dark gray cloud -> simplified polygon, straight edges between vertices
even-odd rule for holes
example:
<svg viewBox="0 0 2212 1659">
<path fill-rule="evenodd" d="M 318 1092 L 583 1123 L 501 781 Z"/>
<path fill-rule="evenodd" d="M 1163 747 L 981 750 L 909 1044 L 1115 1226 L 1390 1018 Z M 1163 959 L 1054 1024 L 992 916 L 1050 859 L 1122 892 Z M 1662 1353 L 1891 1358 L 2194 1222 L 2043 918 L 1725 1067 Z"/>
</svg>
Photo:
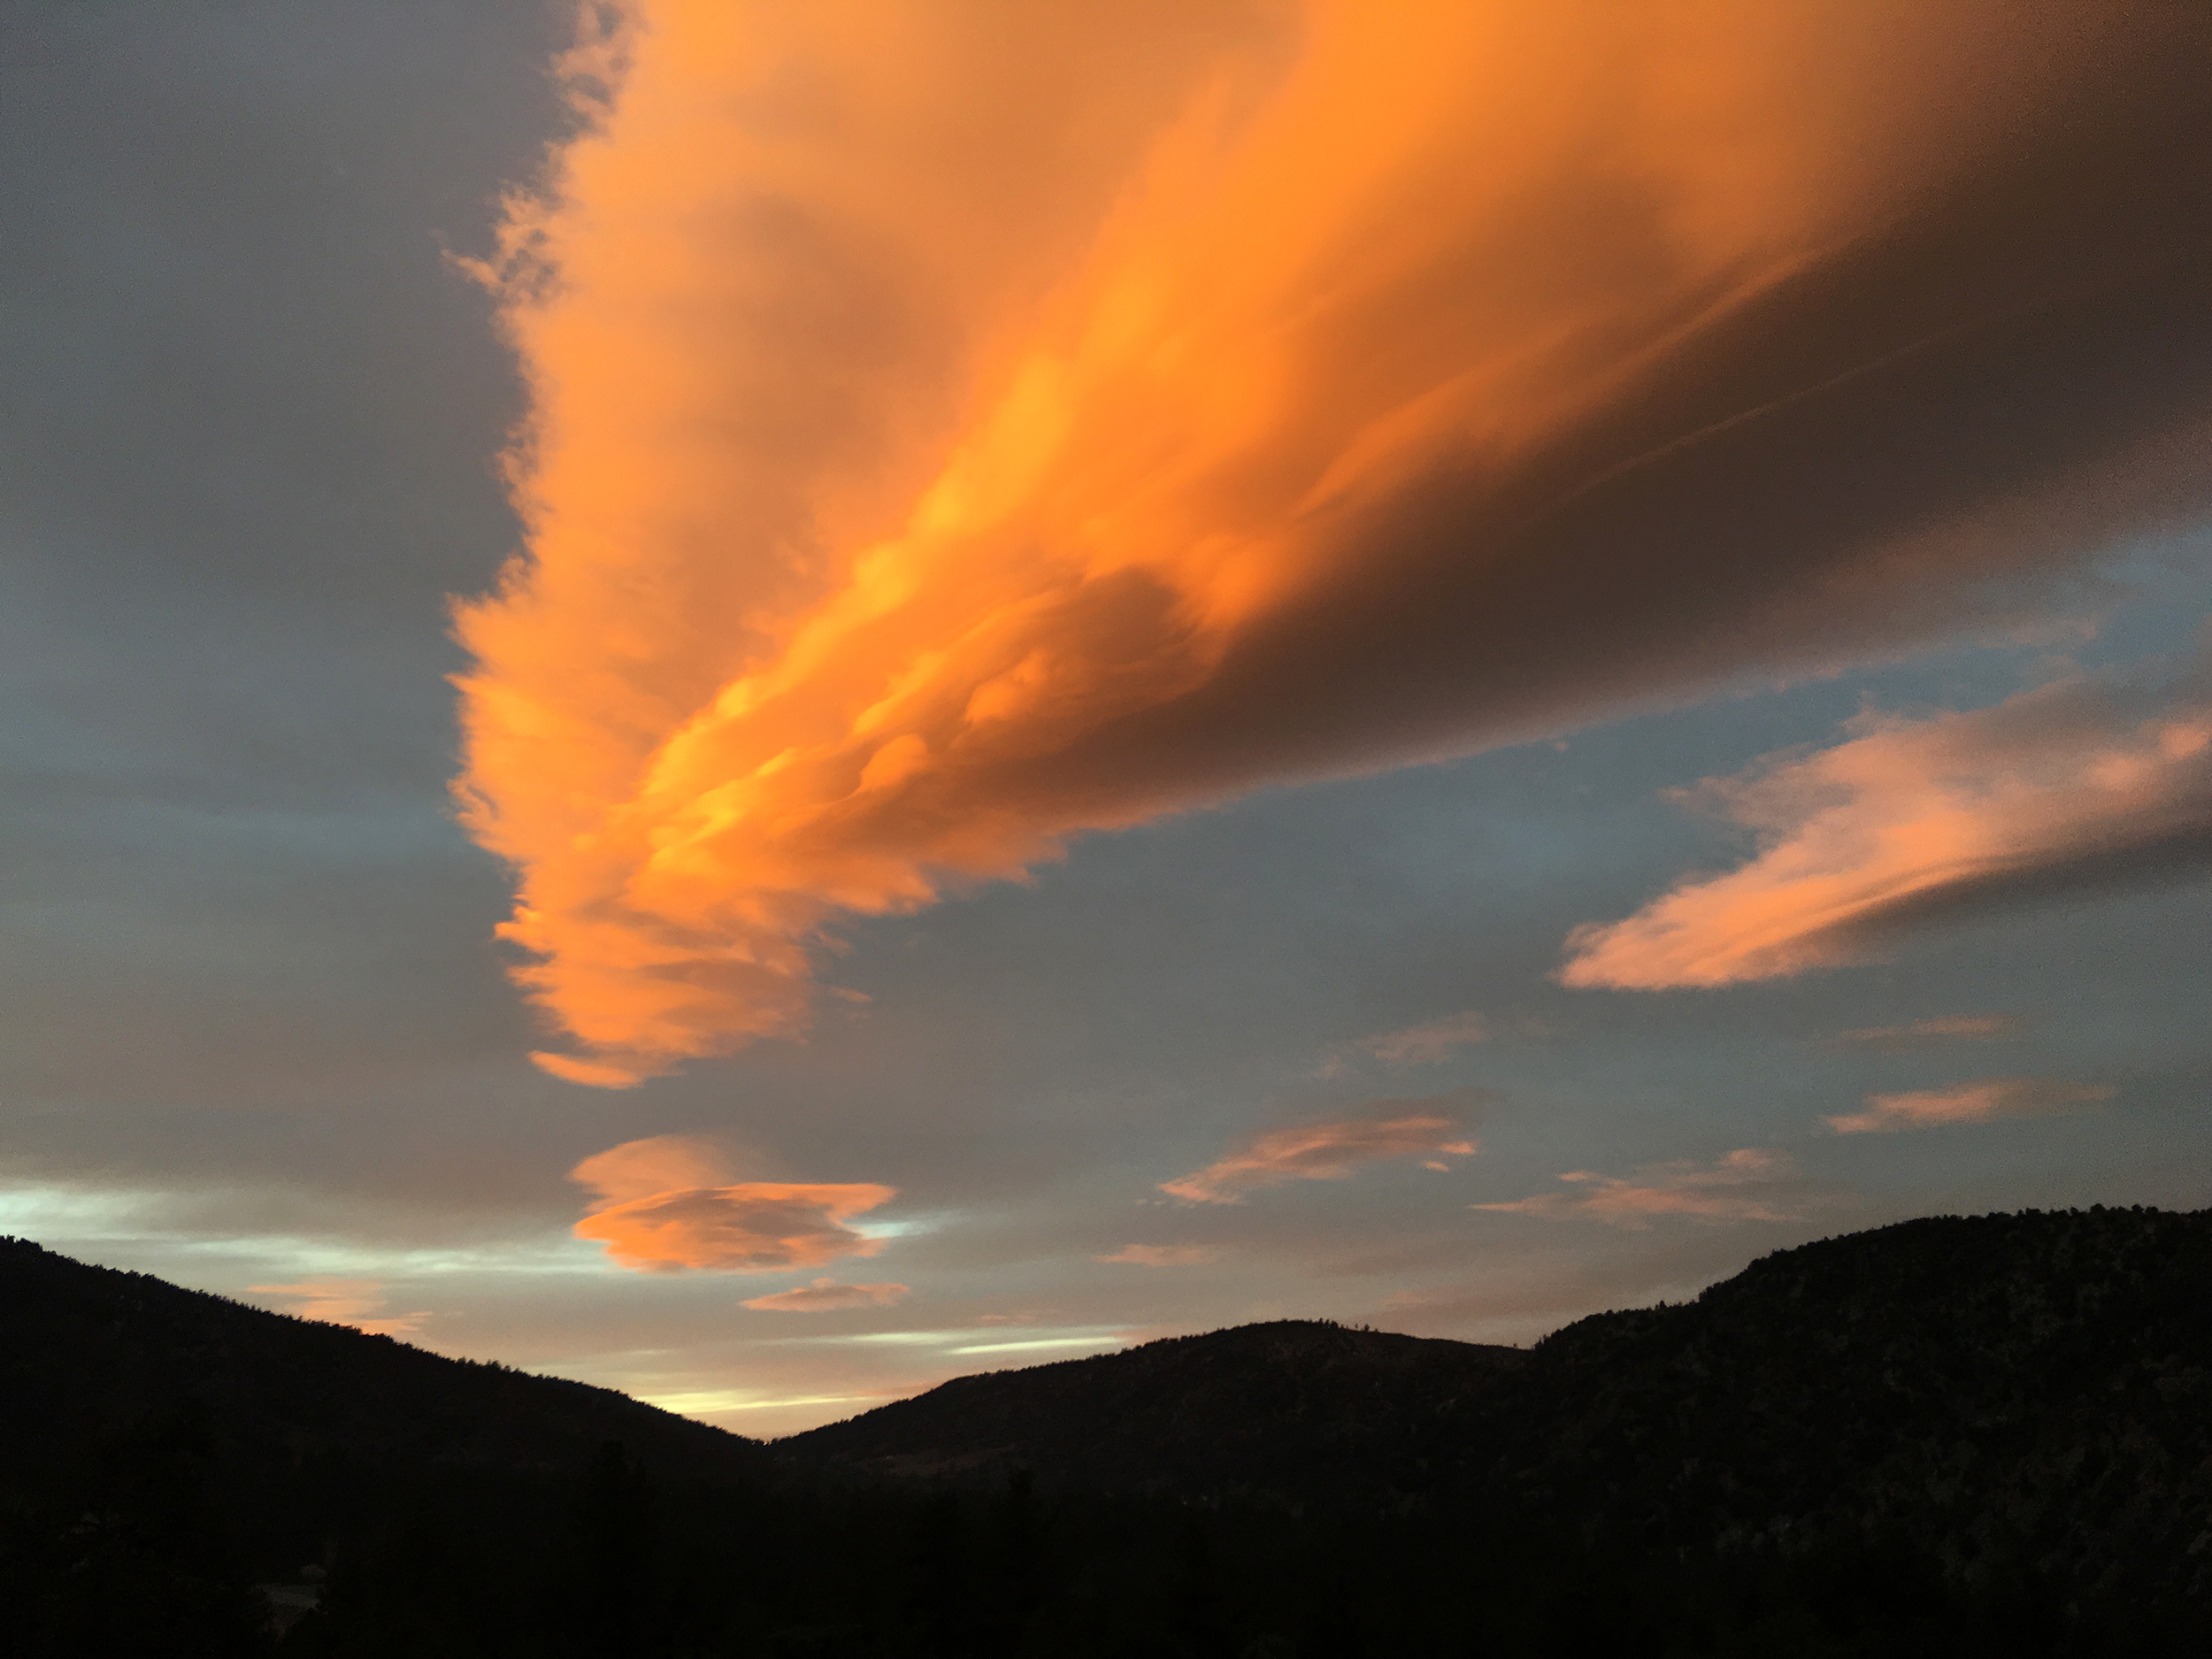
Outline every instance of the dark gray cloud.
<svg viewBox="0 0 2212 1659">
<path fill-rule="evenodd" d="M 0 142 L 11 161 L 0 185 L 11 234 L 1 257 L 9 529 L 29 564 L 58 572 L 79 591 L 128 603 L 133 588 L 173 602 L 289 601 L 363 628 L 395 609 L 439 603 L 456 579 L 490 570 L 512 536 L 486 459 L 519 407 L 481 301 L 443 264 L 445 248 L 480 246 L 502 184 L 531 173 L 559 118 L 543 65 L 556 39 L 554 7 L 512 4 L 487 5 L 16 7 L 8 25 Z"/>
<path fill-rule="evenodd" d="M 504 880 L 452 832 L 443 793 L 453 749 L 445 595 L 486 579 L 516 538 L 490 460 L 520 403 L 482 296 L 447 265 L 446 250 L 482 246 L 502 185 L 531 173 L 563 119 L 544 65 L 563 26 L 555 5 L 507 4 L 11 6 L 0 31 L 0 767 L 12 807 L 0 841 L 8 903 L 7 1088 L 43 1099 L 235 1098 L 329 1088 L 334 1075 L 392 1071 L 396 1032 L 419 1067 L 508 1048 L 523 1035 L 481 941 Z"/>
</svg>

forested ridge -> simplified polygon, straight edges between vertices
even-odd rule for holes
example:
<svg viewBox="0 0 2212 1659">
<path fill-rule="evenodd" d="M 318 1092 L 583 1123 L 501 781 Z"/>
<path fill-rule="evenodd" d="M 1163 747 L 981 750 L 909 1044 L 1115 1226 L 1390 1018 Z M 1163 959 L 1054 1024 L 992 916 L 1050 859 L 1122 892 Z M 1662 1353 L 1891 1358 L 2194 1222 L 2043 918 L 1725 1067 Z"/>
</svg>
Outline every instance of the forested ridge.
<svg viewBox="0 0 2212 1659">
<path fill-rule="evenodd" d="M 1870 1654 L 2144 1654 L 2199 1651 L 2212 1626 L 2212 1212 L 2100 1210 L 1920 1220 L 1777 1253 L 1686 1304 L 1589 1317 L 1521 1351 L 1288 1320 L 1154 1343 L 1123 1353 L 968 1379 L 767 1448 L 584 1386 L 462 1362 L 71 1261 L 17 1240 L 0 1246 L 0 1545 L 9 1650 L 27 1655 L 929 1655 Z M 321 1605 L 277 1637 L 258 1585 L 295 1582 L 312 1564 Z"/>
</svg>

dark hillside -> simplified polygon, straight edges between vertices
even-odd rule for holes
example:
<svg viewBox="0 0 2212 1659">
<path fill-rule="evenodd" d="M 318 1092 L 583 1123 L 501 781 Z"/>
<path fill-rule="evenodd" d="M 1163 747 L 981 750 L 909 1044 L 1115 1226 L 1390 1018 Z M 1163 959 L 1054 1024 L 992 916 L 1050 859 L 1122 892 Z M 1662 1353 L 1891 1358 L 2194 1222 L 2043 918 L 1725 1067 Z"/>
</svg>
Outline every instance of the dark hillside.
<svg viewBox="0 0 2212 1659">
<path fill-rule="evenodd" d="M 2212 1648 L 2212 1215 L 2095 1210 L 1915 1222 L 1773 1255 L 1687 1305 L 1594 1316 L 1522 1352 L 1287 1321 L 1150 1344 L 1118 1355 L 972 1378 L 767 1449 L 596 1389 L 471 1364 L 0 1243 L 0 1652 L 35 1659 L 256 1655 L 266 1659 L 1102 1659 L 1130 1654 L 1324 1659 L 1428 1654 L 1533 1659 L 1579 1655 L 2151 1659 Z M 328 1569 L 319 1601 L 278 1640 L 256 1583 L 293 1579 L 311 1560 Z"/>
<path fill-rule="evenodd" d="M 1609 1509 L 1651 1536 L 1747 1549 L 1871 1536 L 1909 1538 L 1966 1582 L 2031 1571 L 2113 1594 L 2212 1596 L 2212 1212 L 2103 1210 L 1917 1220 L 1775 1254 L 1683 1306 L 1587 1317 L 1539 1343 L 1462 1466 L 1457 1486 L 1517 1507 Z"/>
<path fill-rule="evenodd" d="M 1456 1417 L 1528 1356 L 1516 1349 L 1355 1330 L 1323 1322 L 1282 1321 L 1153 1342 L 1120 1353 L 956 1379 L 924 1394 L 780 1442 L 778 1449 L 799 1462 L 897 1475 L 932 1475 L 1010 1464 L 1050 1471 L 1056 1484 L 1112 1490 L 1201 1493 L 1217 1497 L 1314 1489 L 1374 1501 L 1431 1484 L 1426 1463 L 1439 1438 L 1448 1441 Z"/>
<path fill-rule="evenodd" d="M 2212 1601 L 2212 1213 L 2096 1210 L 1916 1221 L 1780 1252 L 1685 1305 L 1589 1317 L 1524 1353 L 1296 1324 L 1248 1326 L 1076 1362 L 971 1379 L 778 1444 L 798 1465 L 896 1477 L 1022 1464 L 1056 1485 L 1363 1507 L 1394 1499 L 1442 1517 L 1580 1518 L 1645 1546 L 1757 1556 L 1880 1543 L 1907 1548 L 1963 1586 L 2050 1580 L 2080 1592 Z"/>
<path fill-rule="evenodd" d="M 760 1469 L 758 1444 L 642 1404 L 611 1390 L 435 1356 L 384 1337 L 271 1313 L 145 1276 L 86 1265 L 20 1240 L 0 1240 L 0 1505 L 21 1503 L 142 1432 L 183 1433 L 208 1443 L 212 1501 L 246 1523 L 248 1548 L 278 1552 L 266 1571 L 295 1571 L 361 1486 L 443 1466 L 568 1471 L 586 1467 L 604 1441 L 620 1440 L 647 1466 L 735 1478 Z"/>
</svg>

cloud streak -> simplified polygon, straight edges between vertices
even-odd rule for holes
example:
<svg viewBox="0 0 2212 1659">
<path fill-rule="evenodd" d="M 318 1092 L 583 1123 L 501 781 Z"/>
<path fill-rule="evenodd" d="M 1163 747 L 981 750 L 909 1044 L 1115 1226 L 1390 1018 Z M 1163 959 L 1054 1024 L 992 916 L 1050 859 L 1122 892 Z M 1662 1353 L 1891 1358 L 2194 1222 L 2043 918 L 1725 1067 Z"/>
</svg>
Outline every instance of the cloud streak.
<svg viewBox="0 0 2212 1659">
<path fill-rule="evenodd" d="M 1858 1028 L 1839 1033 L 1829 1041 L 1826 1046 L 1836 1048 L 1866 1048 L 1882 1053 L 1899 1053 L 1962 1041 L 1990 1041 L 2017 1033 L 2025 1023 L 2016 1017 L 1994 1015 L 1932 1017 L 1895 1025 Z"/>
<path fill-rule="evenodd" d="M 252 1293 L 280 1297 L 292 1305 L 287 1310 L 300 1317 L 346 1325 L 366 1333 L 402 1338 L 416 1335 L 429 1315 L 423 1311 L 384 1317 L 365 1317 L 381 1314 L 388 1304 L 381 1281 L 374 1279 L 319 1278 L 292 1284 L 251 1286 Z"/>
<path fill-rule="evenodd" d="M 1201 1246 L 1164 1246 L 1130 1244 L 1115 1253 L 1100 1255 L 1093 1258 L 1102 1263 L 1138 1265 L 1158 1268 L 1202 1264 L 1212 1261 L 1217 1253 L 1212 1248 Z"/>
<path fill-rule="evenodd" d="M 746 1300 L 741 1305 L 752 1310 L 792 1312 L 818 1312 L 894 1305 L 910 1294 L 910 1287 L 900 1283 L 840 1284 L 831 1278 L 818 1278 L 809 1285 Z"/>
<path fill-rule="evenodd" d="M 834 1184 L 729 1180 L 712 1144 L 695 1138 L 670 1136 L 622 1144 L 578 1164 L 570 1178 L 596 1191 L 600 1202 L 572 1228 L 576 1237 L 604 1243 L 609 1256 L 624 1267 L 655 1271 L 696 1269 L 738 1272 L 775 1271 L 825 1264 L 840 1257 L 872 1256 L 881 1242 L 845 1225 L 895 1196 L 895 1188 L 873 1183 Z"/>
<path fill-rule="evenodd" d="M 572 1048 L 540 1062 L 573 1082 L 614 1087 L 807 1023 L 811 957 L 847 917 L 902 912 L 1059 856 L 1070 841 L 1270 784 L 1425 761 L 2033 613 L 2065 566 L 2111 535 L 2202 503 L 2212 329 L 2200 299 L 2212 246 L 2212 120 L 2190 66 L 2212 23 L 2188 7 L 1691 4 L 1661 8 L 1125 5 L 992 12 L 923 4 L 841 9 L 644 0 L 570 66 L 592 123 L 509 208 L 503 257 L 486 266 L 533 400 L 510 468 L 527 545 L 493 594 L 460 606 L 465 822 L 518 872 L 518 977 Z"/>
<path fill-rule="evenodd" d="M 1440 1064 L 1463 1048 L 1487 1041 L 1492 1033 L 1492 1023 L 1478 1011 L 1471 1011 L 1360 1041 L 1355 1046 L 1387 1065 L 1396 1066 Z"/>
<path fill-rule="evenodd" d="M 2115 881 L 2157 880 L 2212 863 L 2212 705 L 2193 694 L 2177 696 L 2171 709 L 2147 716 L 2141 698 L 2080 680 L 2039 688 L 1991 709 L 1921 720 L 1863 717 L 1851 741 L 1815 754 L 1774 757 L 1737 778 L 1709 780 L 1686 794 L 1758 833 L 1761 852 L 1738 871 L 1686 882 L 1622 922 L 1577 929 L 1560 979 L 1570 987 L 1640 989 L 1724 986 L 1875 959 L 1899 932 L 1948 915 Z"/>
<path fill-rule="evenodd" d="M 1835 1134 L 1875 1133 L 2068 1114 L 2091 1110 L 2113 1097 L 2116 1090 L 2108 1086 L 2084 1086 L 2037 1078 L 2011 1078 L 1978 1080 L 1935 1090 L 1868 1095 L 1863 1111 L 1827 1117 L 1824 1121 Z"/>
<path fill-rule="evenodd" d="M 1474 1092 L 1462 1091 L 1431 1101 L 1412 1100 L 1377 1102 L 1367 1116 L 1348 1120 L 1304 1125 L 1263 1133 L 1215 1164 L 1159 1186 L 1159 1190 L 1190 1202 L 1240 1204 L 1247 1192 L 1304 1180 L 1348 1179 L 1363 1165 L 1410 1157 L 1421 1159 L 1429 1169 L 1448 1169 L 1445 1159 L 1473 1156 L 1477 1143 L 1464 1136 L 1456 1117 L 1434 1109 L 1438 1102 L 1464 1098 Z"/>
<path fill-rule="evenodd" d="M 1795 1161 L 1786 1151 L 1739 1148 L 1707 1166 L 1686 1159 L 1642 1166 L 1625 1177 L 1586 1171 L 1567 1171 L 1557 1177 L 1570 1190 L 1536 1194 L 1516 1201 L 1471 1205 L 1473 1210 L 1536 1216 L 1556 1220 L 1586 1219 L 1639 1231 L 1658 1219 L 1686 1219 L 1707 1224 L 1793 1221 L 1841 1200 L 1815 1187 L 1801 1176 Z"/>
</svg>

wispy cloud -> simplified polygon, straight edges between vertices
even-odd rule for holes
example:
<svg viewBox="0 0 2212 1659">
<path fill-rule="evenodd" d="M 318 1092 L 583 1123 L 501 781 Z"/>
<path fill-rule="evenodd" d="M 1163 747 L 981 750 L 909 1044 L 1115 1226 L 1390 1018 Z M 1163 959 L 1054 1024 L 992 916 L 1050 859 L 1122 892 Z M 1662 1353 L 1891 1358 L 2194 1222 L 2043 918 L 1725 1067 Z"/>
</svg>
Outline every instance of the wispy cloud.
<svg viewBox="0 0 2212 1659">
<path fill-rule="evenodd" d="M 252 1293 L 279 1297 L 290 1305 L 281 1310 L 306 1318 L 347 1325 L 367 1333 L 402 1337 L 416 1334 L 429 1316 L 425 1310 L 379 1318 L 387 1304 L 381 1280 L 371 1279 L 318 1278 L 293 1284 L 250 1286 Z"/>
<path fill-rule="evenodd" d="M 2062 1115 L 2091 1110 L 2113 1097 L 2116 1091 L 2109 1086 L 2092 1086 L 2024 1077 L 1978 1080 L 1935 1090 L 1868 1095 L 1863 1111 L 1826 1117 L 1827 1126 L 1837 1134 L 1886 1133 L 2016 1118 Z"/>
<path fill-rule="evenodd" d="M 1466 1047 L 1489 1040 L 1494 1023 L 1479 1011 L 1470 1010 L 1451 1017 L 1358 1041 L 1354 1046 L 1389 1066 L 1438 1064 Z"/>
<path fill-rule="evenodd" d="M 945 1350 L 949 1354 L 956 1356 L 1079 1348 L 1098 1349 L 1127 1346 L 1130 1340 L 1126 1335 L 1117 1333 L 1097 1336 L 1035 1339 L 960 1346 Z"/>
<path fill-rule="evenodd" d="M 1446 1103 L 1463 1104 L 1480 1091 L 1456 1091 L 1430 1099 L 1374 1102 L 1365 1116 L 1343 1120 L 1304 1125 L 1263 1133 L 1211 1165 L 1161 1185 L 1159 1190 L 1192 1202 L 1240 1203 L 1246 1192 L 1302 1180 L 1346 1179 L 1364 1164 L 1409 1157 L 1421 1159 L 1430 1169 L 1448 1169 L 1447 1159 L 1472 1156 L 1477 1143 L 1463 1134 L 1457 1113 L 1437 1109 Z"/>
<path fill-rule="evenodd" d="M 835 1184 L 720 1180 L 726 1171 L 712 1143 L 694 1138 L 670 1136 L 626 1143 L 579 1163 L 570 1178 L 597 1191 L 602 1201 L 572 1229 L 577 1237 L 603 1242 L 611 1257 L 625 1266 L 653 1271 L 687 1268 L 742 1272 L 772 1271 L 824 1264 L 839 1257 L 872 1256 L 882 1242 L 844 1224 L 895 1197 L 895 1188 L 873 1183 Z"/>
<path fill-rule="evenodd" d="M 2038 688 L 1991 709 L 1921 720 L 1863 718 L 1852 740 L 1824 752 L 1776 756 L 1737 778 L 1709 780 L 1687 795 L 1717 806 L 1761 837 L 1759 856 L 1736 872 L 1686 881 L 1624 921 L 1576 929 L 1560 979 L 1571 987 L 1639 989 L 1719 986 L 1872 959 L 1899 929 L 1994 904 L 2108 882 L 2155 880 L 2212 862 L 2212 706 L 2193 692 L 2146 718 L 2142 698 L 2080 680 Z"/>
<path fill-rule="evenodd" d="M 872 1405 L 896 1397 L 887 1394 L 806 1394 L 785 1397 L 759 1397 L 755 1391 L 741 1389 L 716 1389 L 662 1393 L 640 1393 L 636 1397 L 664 1410 L 702 1417 L 718 1413 L 854 1403 Z"/>
<path fill-rule="evenodd" d="M 1825 1046 L 1837 1048 L 1866 1048 L 1883 1053 L 1901 1053 L 1959 1041 L 1987 1041 L 2010 1035 L 2023 1028 L 2024 1022 L 2016 1017 L 2000 1015 L 1961 1015 L 1929 1018 L 1895 1025 L 1858 1028 L 1839 1033 L 1826 1040 Z"/>
<path fill-rule="evenodd" d="M 1471 1205 L 1476 1210 L 1538 1216 L 1554 1219 L 1586 1219 L 1640 1230 L 1657 1218 L 1684 1218 L 1704 1223 L 1783 1222 L 1800 1219 L 1816 1210 L 1843 1202 L 1839 1195 L 1819 1190 L 1802 1177 L 1793 1156 L 1780 1150 L 1748 1148 L 1732 1150 L 1709 1165 L 1682 1160 L 1644 1165 L 1624 1177 L 1577 1170 L 1558 1176 L 1570 1190 L 1536 1194 L 1517 1201 Z"/>
<path fill-rule="evenodd" d="M 1102 1263 L 1132 1264 L 1158 1268 L 1201 1264 L 1213 1261 L 1218 1253 L 1214 1248 L 1201 1246 L 1169 1246 L 1131 1244 L 1114 1253 L 1098 1255 L 1094 1259 Z"/>
<path fill-rule="evenodd" d="M 841 1284 L 827 1277 L 816 1279 L 812 1284 L 746 1300 L 741 1304 L 748 1309 L 794 1312 L 815 1312 L 894 1305 L 910 1294 L 910 1287 L 900 1283 Z"/>
</svg>

